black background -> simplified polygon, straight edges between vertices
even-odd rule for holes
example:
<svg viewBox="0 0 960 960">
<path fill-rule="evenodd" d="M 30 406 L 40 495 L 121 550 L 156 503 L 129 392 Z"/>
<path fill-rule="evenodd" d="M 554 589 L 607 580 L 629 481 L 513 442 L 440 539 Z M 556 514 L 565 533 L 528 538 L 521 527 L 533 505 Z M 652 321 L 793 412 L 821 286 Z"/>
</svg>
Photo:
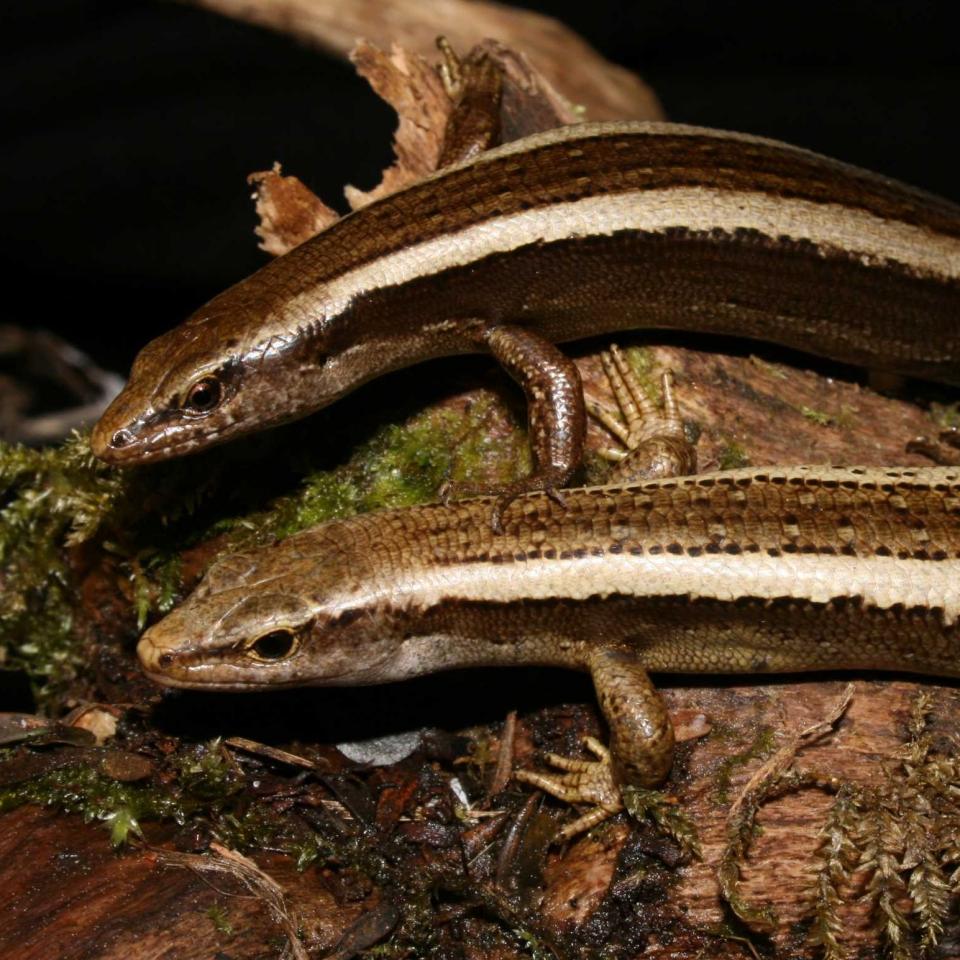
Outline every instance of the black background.
<svg viewBox="0 0 960 960">
<path fill-rule="evenodd" d="M 345 65 L 280 36 L 177 4 L 131 0 L 34 0 L 5 6 L 2 17 L 4 146 L 0 154 L 0 188 L 5 306 L 1 320 L 55 329 L 111 367 L 125 371 L 136 349 L 151 336 L 178 322 L 199 303 L 266 261 L 255 243 L 246 174 L 280 160 L 329 202 L 342 207 L 341 184 L 372 185 L 388 156 L 394 116 Z M 960 201 L 960 180 L 953 145 L 960 71 L 949 4 L 855 2 L 753 5 L 740 3 L 592 0 L 588 3 L 524 4 L 563 18 L 610 58 L 640 72 L 658 92 L 671 119 L 771 135 L 890 174 Z"/>
</svg>

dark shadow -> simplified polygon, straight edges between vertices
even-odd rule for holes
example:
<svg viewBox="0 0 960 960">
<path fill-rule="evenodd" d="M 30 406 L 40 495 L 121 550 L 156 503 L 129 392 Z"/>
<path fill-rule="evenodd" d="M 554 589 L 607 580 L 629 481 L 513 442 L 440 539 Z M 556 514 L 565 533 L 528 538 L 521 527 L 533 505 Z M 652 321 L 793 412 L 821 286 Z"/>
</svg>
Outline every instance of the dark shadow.
<svg viewBox="0 0 960 960">
<path fill-rule="evenodd" d="M 363 740 L 425 727 L 453 731 L 472 726 L 502 721 L 511 709 L 524 714 L 559 704 L 590 702 L 595 696 L 588 676 L 571 671 L 540 668 L 491 669 L 455 671 L 377 687 L 292 689 L 248 694 L 173 692 L 155 711 L 153 721 L 158 728 L 173 735 L 202 739 L 218 736 L 242 736 L 264 743 L 281 743 L 301 739 L 325 743 Z"/>
<path fill-rule="evenodd" d="M 0 670 L 0 709 L 4 712 L 12 712 L 33 713 L 36 709 L 27 674 L 21 671 Z"/>
</svg>

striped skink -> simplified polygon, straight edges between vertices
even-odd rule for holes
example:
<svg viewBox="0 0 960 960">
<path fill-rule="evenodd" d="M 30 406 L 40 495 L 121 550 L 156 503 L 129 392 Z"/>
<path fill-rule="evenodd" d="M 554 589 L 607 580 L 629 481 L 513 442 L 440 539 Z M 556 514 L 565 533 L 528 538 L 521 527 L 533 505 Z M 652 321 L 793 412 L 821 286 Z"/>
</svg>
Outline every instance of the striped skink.
<svg viewBox="0 0 960 960">
<path fill-rule="evenodd" d="M 670 767 L 673 737 L 668 717 L 645 672 L 744 673 L 846 669 L 906 671 L 960 677 L 960 472 L 947 468 L 913 469 L 766 467 L 624 486 L 564 490 L 564 507 L 542 493 L 524 495 L 505 510 L 501 535 L 489 528 L 490 501 L 482 498 L 364 515 L 307 530 L 263 551 L 232 555 L 213 567 L 189 599 L 143 635 L 137 651 L 149 677 L 173 686 L 242 690 L 288 686 L 373 684 L 471 665 L 544 664 L 590 670 L 611 733 L 614 783 L 650 785 L 662 780 Z"/>
<path fill-rule="evenodd" d="M 528 398 L 535 472 L 507 493 L 563 486 L 583 456 L 584 409 L 577 369 L 554 343 L 634 327 L 686 329 L 761 339 L 847 362 L 960 384 L 960 207 L 895 181 L 772 140 L 680 125 L 638 122 L 585 124 L 552 130 L 488 151 L 352 214 L 210 301 L 182 325 L 147 345 L 134 363 L 129 383 L 95 428 L 91 442 L 97 455 L 116 464 L 135 464 L 175 456 L 315 411 L 384 372 L 442 355 L 490 351 L 521 384 Z"/>
</svg>

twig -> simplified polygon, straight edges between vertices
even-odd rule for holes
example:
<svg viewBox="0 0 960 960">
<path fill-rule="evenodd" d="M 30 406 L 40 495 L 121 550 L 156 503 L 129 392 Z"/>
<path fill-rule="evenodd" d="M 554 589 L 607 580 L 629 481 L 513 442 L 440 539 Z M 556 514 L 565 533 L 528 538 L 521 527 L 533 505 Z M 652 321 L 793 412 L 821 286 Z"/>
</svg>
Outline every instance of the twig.
<svg viewBox="0 0 960 960">
<path fill-rule="evenodd" d="M 852 699 L 854 688 L 854 683 L 848 683 L 834 705 L 825 717 L 816 723 L 790 736 L 782 746 L 757 769 L 742 789 L 732 804 L 728 816 L 728 823 L 736 819 L 740 809 L 746 798 L 755 793 L 763 782 L 776 780 L 789 768 L 801 746 L 815 740 L 831 731 L 836 723 L 846 711 Z"/>
<path fill-rule="evenodd" d="M 284 931 L 293 960 L 309 960 L 309 956 L 298 935 L 299 923 L 287 903 L 285 893 L 282 887 L 250 859 L 213 841 L 210 845 L 210 855 L 199 855 L 161 849 L 154 850 L 160 863 L 192 869 L 198 872 L 216 872 L 231 875 L 244 884 L 258 900 L 266 906 L 273 920 Z"/>
</svg>

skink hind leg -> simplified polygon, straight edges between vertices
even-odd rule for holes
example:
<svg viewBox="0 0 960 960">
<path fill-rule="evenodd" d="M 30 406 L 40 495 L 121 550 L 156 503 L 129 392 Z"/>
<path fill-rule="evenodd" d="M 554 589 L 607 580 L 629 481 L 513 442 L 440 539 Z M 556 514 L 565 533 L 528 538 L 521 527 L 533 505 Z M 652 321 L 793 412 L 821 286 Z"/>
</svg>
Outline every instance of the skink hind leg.
<svg viewBox="0 0 960 960">
<path fill-rule="evenodd" d="M 600 356 L 604 371 L 613 391 L 619 413 L 610 412 L 596 403 L 587 403 L 587 410 L 620 442 L 621 446 L 599 451 L 602 457 L 617 462 L 608 479 L 618 481 L 663 478 L 693 474 L 697 468 L 696 448 L 686 438 L 684 426 L 673 391 L 673 380 L 669 370 L 662 375 L 662 405 L 660 409 L 649 399 L 637 375 L 618 346 L 614 344 Z"/>
<path fill-rule="evenodd" d="M 623 809 L 621 786 L 648 787 L 659 784 L 668 774 L 672 761 L 674 734 L 668 713 L 649 677 L 634 655 L 627 650 L 600 649 L 592 657 L 590 667 L 600 706 L 610 729 L 610 751 L 591 738 L 586 738 L 584 745 L 599 758 L 594 761 L 575 760 L 548 753 L 547 762 L 565 772 L 558 774 L 544 774 L 518 770 L 516 779 L 536 786 L 566 802 L 591 805 L 591 809 L 559 832 L 557 839 L 565 840 L 599 823 Z"/>
<path fill-rule="evenodd" d="M 590 666 L 599 705 L 610 729 L 610 751 L 614 777 L 618 784 L 642 787 L 655 786 L 665 779 L 670 769 L 675 741 L 673 727 L 660 695 L 635 655 L 622 648 L 599 649 L 592 657 Z"/>
</svg>

